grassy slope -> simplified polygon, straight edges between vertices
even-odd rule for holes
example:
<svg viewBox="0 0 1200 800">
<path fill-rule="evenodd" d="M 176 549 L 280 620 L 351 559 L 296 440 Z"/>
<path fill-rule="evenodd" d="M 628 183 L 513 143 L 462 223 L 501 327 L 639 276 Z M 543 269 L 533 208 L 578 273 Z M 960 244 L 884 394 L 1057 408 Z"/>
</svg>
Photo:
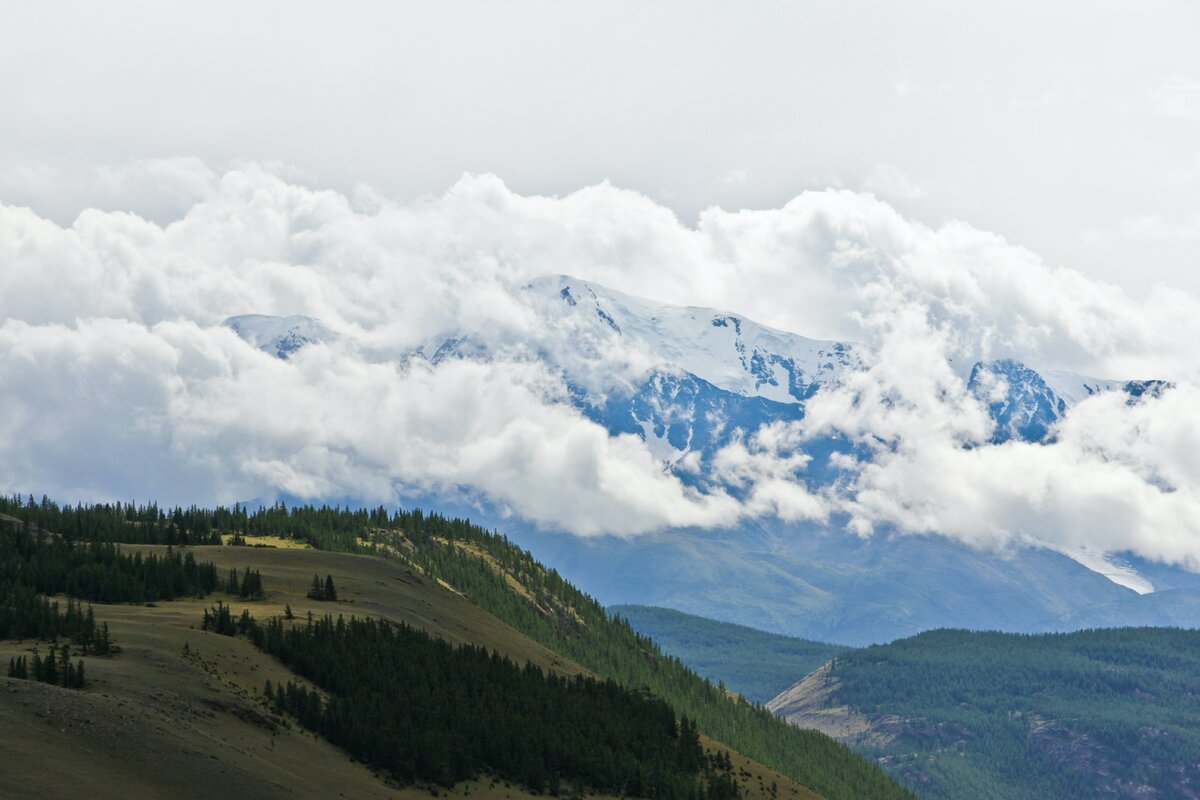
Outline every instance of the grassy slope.
<svg viewBox="0 0 1200 800">
<path fill-rule="evenodd" d="M 397 529 L 372 531 L 374 545 L 465 592 L 479 605 L 542 644 L 623 685 L 648 689 L 697 722 L 702 731 L 834 800 L 860 800 L 864 798 L 905 798 L 913 796 L 875 765 L 822 734 L 791 727 L 771 713 L 724 693 L 673 657 L 665 656 L 652 640 L 638 635 L 624 622 L 611 619 L 603 607 L 503 537 L 486 532 L 463 521 L 443 521 L 433 526 L 441 535 L 412 535 Z"/>
<path fill-rule="evenodd" d="M 749 627 L 716 621 L 670 609 L 635 605 L 610 606 L 609 611 L 628 621 L 635 631 L 654 640 L 666 654 L 676 657 L 701 675 L 715 682 L 720 681 L 729 689 L 754 702 L 765 703 L 791 685 L 798 675 L 805 675 L 845 650 L 846 647 L 763 632 Z"/>
<path fill-rule="evenodd" d="M 90 687 L 78 692 L 0 677 L 0 797 L 83 796 L 100 798 L 209 797 L 219 794 L 227 798 L 296 797 L 429 798 L 424 790 L 394 788 L 336 748 L 266 714 L 255 696 L 267 678 L 277 683 L 292 677 L 283 667 L 245 641 L 197 630 L 198 620 L 207 601 L 182 600 L 153 606 L 95 606 L 98 619 L 107 620 L 123 652 L 111 658 L 86 658 Z M 261 602 L 230 601 L 238 613 L 245 606 L 259 619 L 281 612 L 287 602 L 299 617 L 311 611 L 380 616 L 418 626 L 450 641 L 483 644 L 511 658 L 570 675 L 584 669 L 512 629 L 465 598 L 393 560 L 310 550 L 205 546 L 196 553 L 226 570 L 232 566 L 260 569 L 270 596 Z M 733 759 L 747 800 L 814 800 L 818 797 L 794 782 L 738 754 Z M 458 786 L 455 794 L 490 800 L 525 800 L 527 792 L 483 780 Z M 341 598 L 337 603 L 314 602 L 304 597 L 314 573 L 333 575 Z M 0 642 L 0 660 L 29 651 L 36 643 Z M 126 545 L 126 550 L 154 551 L 164 548 Z M 708 739 L 708 748 L 725 749 Z"/>
<path fill-rule="evenodd" d="M 1031 636 L 942 630 L 841 655 L 826 676 L 790 698 L 792 713 L 842 707 L 868 727 L 855 735 L 862 747 L 887 760 L 893 771 L 930 798 L 1001 798 L 1194 797 L 1200 773 L 1200 631 L 1142 628 L 1085 631 L 1071 634 Z M 815 702 L 804 708 L 805 690 Z"/>
</svg>

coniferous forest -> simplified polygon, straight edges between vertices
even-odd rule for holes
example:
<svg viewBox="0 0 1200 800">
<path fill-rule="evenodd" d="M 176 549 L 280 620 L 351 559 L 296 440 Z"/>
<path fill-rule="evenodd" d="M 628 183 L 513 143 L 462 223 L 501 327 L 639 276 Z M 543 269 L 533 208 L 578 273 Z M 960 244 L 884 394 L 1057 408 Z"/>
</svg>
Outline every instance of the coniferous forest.
<svg viewBox="0 0 1200 800">
<path fill-rule="evenodd" d="M 74 540 L 48 535 L 40 528 L 36 534 L 23 525 L 11 525 L 9 534 L 0 538 L 0 580 L 4 586 L 23 586 L 43 595 L 64 594 L 103 603 L 133 602 L 138 603 L 209 594 L 220 586 L 216 568 L 211 562 L 199 563 L 191 552 L 184 554 L 168 551 L 162 558 L 156 555 L 124 554 L 113 544 L 99 541 Z"/>
<path fill-rule="evenodd" d="M 702 750 L 696 727 L 685 718 L 679 721 L 665 702 L 622 687 L 610 680 L 547 675 L 534 665 L 521 666 L 488 650 L 468 645 L 454 647 L 419 630 L 378 620 L 328 617 L 293 627 L 278 618 L 242 626 L 254 643 L 327 692 L 329 699 L 294 683 L 264 687 L 268 702 L 368 763 L 388 771 L 402 783 L 427 782 L 448 786 L 483 772 L 555 795 L 570 786 L 632 796 L 674 799 L 737 797 L 727 760 L 723 769 Z M 218 609 L 214 624 L 221 625 L 222 610 Z"/>
<path fill-rule="evenodd" d="M 923 787 L 922 795 L 933 798 L 987 797 L 1079 799 L 1107 796 L 1187 797 L 1200 776 L 1200 631 L 1163 628 L 1124 628 L 1035 635 L 937 630 L 887 644 L 847 651 L 836 658 L 830 675 L 838 687 L 833 702 L 846 704 L 870 718 L 896 721 L 865 741 L 864 750 L 893 764 L 898 774 Z"/>
</svg>

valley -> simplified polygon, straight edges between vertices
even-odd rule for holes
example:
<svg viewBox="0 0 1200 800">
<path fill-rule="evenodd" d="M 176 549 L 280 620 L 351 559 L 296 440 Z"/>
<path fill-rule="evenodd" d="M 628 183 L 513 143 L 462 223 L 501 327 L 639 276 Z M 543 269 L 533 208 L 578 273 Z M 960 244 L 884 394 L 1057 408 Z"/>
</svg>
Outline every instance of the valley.
<svg viewBox="0 0 1200 800">
<path fill-rule="evenodd" d="M 1200 718 L 1200 631 L 1165 628 L 1116 628 L 1059 634 L 1025 635 L 938 629 L 883 645 L 841 650 L 820 665 L 801 674 L 766 703 L 766 707 L 798 727 L 822 731 L 875 760 L 921 797 L 948 800 L 963 798 L 1188 798 L 1198 796 L 1200 747 L 1195 721 Z M 661 635 L 666 648 L 736 691 L 754 685 L 754 676 L 775 671 L 795 661 L 795 653 L 811 653 L 816 643 L 785 638 L 659 609 L 634 609 L 628 617 L 642 633 Z M 741 647 L 694 647 L 700 637 L 704 642 L 737 641 Z"/>
</svg>

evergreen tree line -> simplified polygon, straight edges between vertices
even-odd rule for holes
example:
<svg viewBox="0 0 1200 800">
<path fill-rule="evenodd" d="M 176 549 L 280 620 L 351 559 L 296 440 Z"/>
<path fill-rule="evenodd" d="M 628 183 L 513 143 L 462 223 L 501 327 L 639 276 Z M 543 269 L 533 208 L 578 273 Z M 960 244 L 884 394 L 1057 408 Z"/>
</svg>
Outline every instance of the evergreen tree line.
<svg viewBox="0 0 1200 800">
<path fill-rule="evenodd" d="M 123 554 L 114 544 L 78 542 L 48 535 L 43 531 L 32 532 L 22 525 L 0 526 L 0 586 L 24 586 L 44 595 L 64 594 L 103 603 L 131 602 L 136 603 L 172 599 L 183 596 L 205 596 L 220 585 L 216 567 L 212 562 L 198 563 L 191 551 L 182 556 L 169 548 L 164 555 Z"/>
<path fill-rule="evenodd" d="M 261 625 L 249 620 L 249 635 L 253 643 L 326 691 L 328 699 L 293 682 L 263 688 L 267 702 L 366 762 L 389 772 L 402 783 L 429 782 L 445 786 L 486 773 L 522 784 L 536 792 L 559 793 L 569 787 L 668 800 L 726 800 L 737 795 L 725 761 L 725 780 L 703 751 L 696 726 L 686 718 L 679 721 L 666 703 L 606 680 L 546 674 L 532 664 L 521 666 L 486 649 L 467 645 L 454 647 L 419 630 L 379 620 L 327 616 L 303 625 L 288 625 L 276 617 Z M 233 614 L 217 609 L 215 624 L 230 624 Z"/>
<path fill-rule="evenodd" d="M 36 651 L 30 660 L 25 655 L 10 659 L 7 677 L 11 678 L 36 681 L 61 686 L 65 688 L 83 688 L 85 684 L 85 668 L 82 659 L 72 665 L 68 645 L 64 644 L 58 649 L 57 659 L 53 650 L 44 660 Z"/>
<path fill-rule="evenodd" d="M 69 639 L 80 647 L 85 654 L 107 655 L 113 648 L 107 622 L 97 625 L 91 605 L 84 611 L 81 605 L 68 597 L 65 613 L 59 603 L 40 596 L 28 587 L 10 584 L 0 591 L 0 639 L 36 639 L 54 641 L 61 637 Z"/>
<path fill-rule="evenodd" d="M 212 523 L 212 514 L 196 507 L 161 509 L 155 504 L 138 506 L 132 503 L 59 505 L 44 496 L 39 503 L 30 495 L 24 499 L 19 496 L 0 496 L 0 512 L 14 517 L 23 522 L 28 529 L 53 532 L 69 541 L 110 542 L 183 546 L 188 545 L 220 545 L 221 541 L 218 530 Z"/>
<path fill-rule="evenodd" d="M 16 518 L 33 531 L 50 531 L 70 541 L 79 541 L 186 546 L 191 545 L 221 545 L 221 533 L 234 534 L 237 543 L 246 544 L 245 536 L 274 535 L 306 542 L 317 549 L 357 553 L 363 548 L 358 539 L 367 533 L 371 524 L 371 512 L 331 506 L 298 506 L 290 509 L 283 503 L 251 509 L 240 505 L 207 509 L 196 506 L 161 508 L 156 504 L 110 503 L 60 505 L 45 496 L 39 501 L 32 496 L 0 496 L 0 512 Z"/>
</svg>

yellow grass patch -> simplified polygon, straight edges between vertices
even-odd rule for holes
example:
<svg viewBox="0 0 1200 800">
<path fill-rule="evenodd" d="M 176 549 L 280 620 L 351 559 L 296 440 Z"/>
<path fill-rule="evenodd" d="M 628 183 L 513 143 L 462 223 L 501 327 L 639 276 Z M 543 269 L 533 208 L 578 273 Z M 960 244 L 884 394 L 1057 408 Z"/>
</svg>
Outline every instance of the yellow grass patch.
<svg viewBox="0 0 1200 800">
<path fill-rule="evenodd" d="M 273 535 L 261 535 L 249 536 L 244 537 L 247 546 L 262 545 L 262 546 L 286 549 L 312 550 L 313 548 L 305 541 Z M 223 545 L 229 545 L 234 538 L 234 534 L 221 534 Z"/>
</svg>

